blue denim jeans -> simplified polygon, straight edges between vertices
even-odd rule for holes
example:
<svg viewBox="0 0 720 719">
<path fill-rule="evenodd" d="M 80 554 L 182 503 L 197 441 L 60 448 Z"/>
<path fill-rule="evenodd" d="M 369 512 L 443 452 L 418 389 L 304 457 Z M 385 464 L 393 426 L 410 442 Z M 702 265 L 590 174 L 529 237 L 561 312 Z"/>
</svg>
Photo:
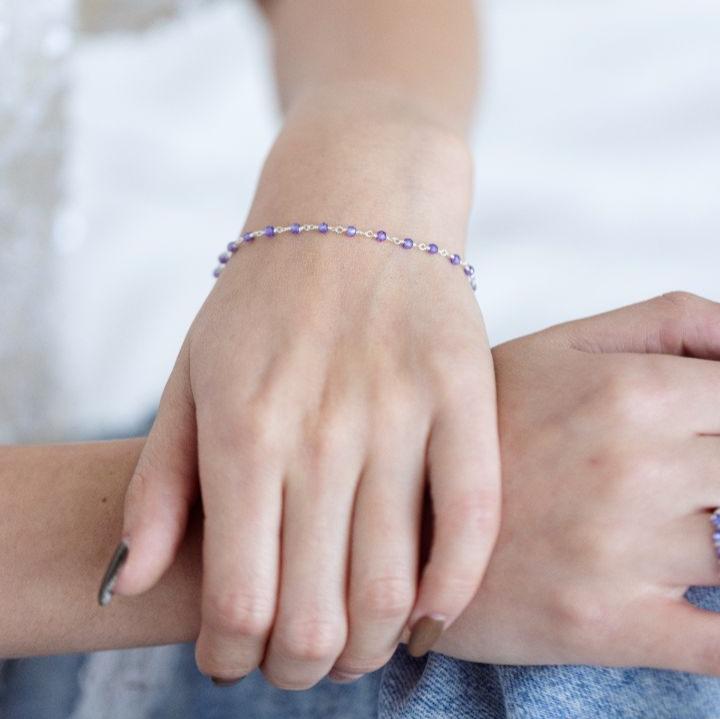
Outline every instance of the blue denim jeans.
<svg viewBox="0 0 720 719">
<path fill-rule="evenodd" d="M 423 719 L 446 717 L 473 719 L 717 719 L 720 715 L 720 679 L 671 671 L 630 668 L 603 668 L 584 666 L 502 666 L 461 662 L 434 653 L 419 662 L 411 659 L 400 649 L 383 675 L 379 695 L 379 716 L 385 719 Z M 692 588 L 686 595 L 691 602 L 709 610 L 720 611 L 720 588 Z"/>
<path fill-rule="evenodd" d="M 325 680 L 309 692 L 285 692 L 269 686 L 257 671 L 233 688 L 217 688 L 196 671 L 192 644 L 161 649 L 167 669 L 153 681 L 140 669 L 135 677 L 124 667 L 118 680 L 107 666 L 94 673 L 88 671 L 99 654 L 6 661 L 0 675 L 0 718 L 5 719 L 203 719 L 321 719 L 332 716 L 341 719 L 432 719 L 446 717 L 465 719 L 711 719 L 720 718 L 720 679 L 669 671 L 629 668 L 624 669 L 581 666 L 502 666 L 461 662 L 434 653 L 421 660 L 411 659 L 401 647 L 386 668 L 352 685 L 336 685 Z M 693 588 L 688 595 L 693 603 L 720 612 L 720 590 Z M 128 652 L 101 653 L 118 657 L 127 664 L 141 663 L 143 653 L 159 650 L 135 650 Z M 91 701 L 86 695 L 93 693 L 93 677 L 105 684 Z"/>
</svg>

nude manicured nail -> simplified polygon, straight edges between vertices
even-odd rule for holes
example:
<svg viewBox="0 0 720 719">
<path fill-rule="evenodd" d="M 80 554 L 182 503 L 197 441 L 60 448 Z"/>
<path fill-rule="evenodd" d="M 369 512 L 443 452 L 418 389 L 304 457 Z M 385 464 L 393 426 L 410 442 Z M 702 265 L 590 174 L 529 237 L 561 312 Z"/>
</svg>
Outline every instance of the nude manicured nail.
<svg viewBox="0 0 720 719">
<path fill-rule="evenodd" d="M 104 575 L 101 583 L 98 595 L 98 601 L 101 606 L 105 606 L 109 604 L 113 595 L 113 589 L 117 581 L 119 571 L 126 562 L 129 550 L 126 542 L 123 539 L 118 545 L 112 557 Z"/>
<path fill-rule="evenodd" d="M 341 684 L 354 682 L 364 676 L 363 674 L 355 674 L 347 673 L 333 670 L 328 674 L 328 678 L 332 681 L 336 683 L 341 683 Z"/>
<path fill-rule="evenodd" d="M 438 615 L 429 615 L 423 617 L 416 622 L 411 632 L 407 647 L 410 655 L 414 657 L 422 657 L 430 650 L 439 638 L 443 631 L 445 626 L 445 618 Z"/>
<path fill-rule="evenodd" d="M 221 687 L 227 687 L 232 686 L 238 683 L 246 677 L 243 676 L 232 679 L 226 679 L 218 677 L 212 676 L 211 679 L 214 685 Z"/>
</svg>

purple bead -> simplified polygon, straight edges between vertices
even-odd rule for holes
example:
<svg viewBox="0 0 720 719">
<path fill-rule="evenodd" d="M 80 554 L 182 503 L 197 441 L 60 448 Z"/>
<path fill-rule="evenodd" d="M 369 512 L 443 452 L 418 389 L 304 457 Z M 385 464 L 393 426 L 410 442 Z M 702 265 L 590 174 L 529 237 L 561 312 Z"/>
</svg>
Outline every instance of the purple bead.
<svg viewBox="0 0 720 719">
<path fill-rule="evenodd" d="M 470 278 L 470 284 L 473 291 L 476 291 L 477 289 L 477 282 L 475 277 L 474 276 Z"/>
<path fill-rule="evenodd" d="M 352 237 L 356 235 L 357 231 L 356 227 L 352 226 L 348 226 L 346 230 L 346 235 L 350 237 Z"/>
<path fill-rule="evenodd" d="M 291 226 L 291 232 L 296 235 L 300 233 L 301 227 L 299 223 L 293 223 Z"/>
<path fill-rule="evenodd" d="M 468 265 L 464 267 L 464 273 L 469 277 L 473 276 L 475 274 L 475 270 L 473 266 L 472 265 Z"/>
<path fill-rule="evenodd" d="M 387 235 L 385 231 L 381 230 L 378 230 L 376 234 L 376 240 L 379 242 L 383 242 L 387 239 Z"/>
<path fill-rule="evenodd" d="M 711 520 L 714 526 L 720 530 L 720 514 L 714 512 L 711 516 Z"/>
<path fill-rule="evenodd" d="M 218 279 L 222 271 L 222 266 L 219 266 L 215 268 L 213 272 L 213 276 Z"/>
<path fill-rule="evenodd" d="M 264 231 L 264 235 L 267 237 L 273 237 L 275 234 L 275 227 L 271 225 L 267 225 Z"/>
<path fill-rule="evenodd" d="M 410 238 L 405 238 L 401 246 L 405 249 L 409 249 L 413 248 L 414 244 L 413 240 Z"/>
<path fill-rule="evenodd" d="M 235 241 L 230 241 L 232 242 L 228 243 L 227 248 L 228 252 L 232 253 L 236 252 L 239 246 L 237 242 Z"/>
<path fill-rule="evenodd" d="M 433 255 L 438 253 L 439 249 L 437 245 L 433 243 L 432 243 L 428 245 L 428 249 L 427 250 L 429 254 L 433 254 Z"/>
<path fill-rule="evenodd" d="M 323 234 L 328 232 L 328 224 L 324 222 L 320 223 L 318 227 L 318 231 Z"/>
<path fill-rule="evenodd" d="M 247 232 L 243 234 L 243 241 L 248 242 L 250 242 L 254 240 L 254 238 L 251 232 Z"/>
<path fill-rule="evenodd" d="M 221 264 L 224 264 L 228 262 L 231 256 L 227 253 L 223 253 L 219 255 L 218 260 Z"/>
<path fill-rule="evenodd" d="M 453 265 L 457 265 L 461 263 L 461 258 L 458 254 L 453 254 L 449 259 L 449 260 Z"/>
</svg>

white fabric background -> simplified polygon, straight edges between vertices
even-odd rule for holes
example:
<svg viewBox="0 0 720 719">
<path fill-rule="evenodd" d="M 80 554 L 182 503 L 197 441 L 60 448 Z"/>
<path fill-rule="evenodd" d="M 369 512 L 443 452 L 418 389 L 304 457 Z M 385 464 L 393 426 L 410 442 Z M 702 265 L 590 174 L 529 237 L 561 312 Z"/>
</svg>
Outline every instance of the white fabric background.
<svg viewBox="0 0 720 719">
<path fill-rule="evenodd" d="M 608 309 L 672 289 L 688 289 L 719 300 L 720 214 L 720 8 L 714 0 L 547 0 L 495 0 L 486 7 L 486 87 L 474 141 L 477 163 L 476 200 L 471 226 L 471 256 L 480 272 L 480 299 L 493 343 L 566 319 Z M 77 434 L 91 434 L 133 423 L 157 401 L 187 327 L 209 289 L 215 256 L 243 223 L 263 158 L 278 126 L 265 33 L 250 3 L 222 2 L 140 34 L 114 34 L 83 41 L 74 59 L 74 92 L 71 105 L 72 149 L 66 175 L 66 202 L 56 232 L 60 279 L 57 309 L 62 331 L 60 352 L 68 427 Z"/>
</svg>

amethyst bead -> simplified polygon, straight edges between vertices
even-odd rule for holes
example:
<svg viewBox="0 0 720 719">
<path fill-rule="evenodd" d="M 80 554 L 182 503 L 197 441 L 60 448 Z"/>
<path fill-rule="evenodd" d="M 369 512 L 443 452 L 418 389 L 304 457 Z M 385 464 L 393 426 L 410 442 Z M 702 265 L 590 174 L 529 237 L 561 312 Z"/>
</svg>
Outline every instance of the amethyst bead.
<svg viewBox="0 0 720 719">
<path fill-rule="evenodd" d="M 355 236 L 357 232 L 357 228 L 353 226 L 349 226 L 346 230 L 346 235 L 350 237 L 351 237 Z"/>
<path fill-rule="evenodd" d="M 227 253 L 223 253 L 219 255 L 218 260 L 221 264 L 224 264 L 228 262 L 231 256 Z"/>
<path fill-rule="evenodd" d="M 461 258 L 458 254 L 453 254 L 449 259 L 449 260 L 453 265 L 457 265 L 461 263 Z"/>
<path fill-rule="evenodd" d="M 271 225 L 267 225 L 264 231 L 264 235 L 267 237 L 273 237 L 275 234 L 275 227 Z"/>
<path fill-rule="evenodd" d="M 381 230 L 378 230 L 376 234 L 376 240 L 379 242 L 383 242 L 387 239 L 387 235 L 385 231 Z"/>
<path fill-rule="evenodd" d="M 248 242 L 250 242 L 254 240 L 254 238 L 251 232 L 247 232 L 243 234 L 243 241 Z"/>
<path fill-rule="evenodd" d="M 219 266 L 215 268 L 213 272 L 213 276 L 218 279 L 222 271 L 222 266 Z"/>
<path fill-rule="evenodd" d="M 231 241 L 227 246 L 227 251 L 231 253 L 235 253 L 237 250 L 239 246 L 237 242 L 235 241 Z"/>
<path fill-rule="evenodd" d="M 433 243 L 432 243 L 428 245 L 428 249 L 427 250 L 429 254 L 433 255 L 438 253 L 439 249 L 437 245 Z"/>
<path fill-rule="evenodd" d="M 301 227 L 299 223 L 293 223 L 291 226 L 291 232 L 296 235 L 300 233 Z"/>
<path fill-rule="evenodd" d="M 473 266 L 472 265 L 468 265 L 464 267 L 464 273 L 469 277 L 473 276 L 475 274 L 475 270 Z"/>
<path fill-rule="evenodd" d="M 405 249 L 409 249 L 413 248 L 414 244 L 413 240 L 410 238 L 405 238 L 401 246 Z"/>
<path fill-rule="evenodd" d="M 324 222 L 320 223 L 318 227 L 318 231 L 323 234 L 328 232 L 328 224 Z"/>
</svg>

